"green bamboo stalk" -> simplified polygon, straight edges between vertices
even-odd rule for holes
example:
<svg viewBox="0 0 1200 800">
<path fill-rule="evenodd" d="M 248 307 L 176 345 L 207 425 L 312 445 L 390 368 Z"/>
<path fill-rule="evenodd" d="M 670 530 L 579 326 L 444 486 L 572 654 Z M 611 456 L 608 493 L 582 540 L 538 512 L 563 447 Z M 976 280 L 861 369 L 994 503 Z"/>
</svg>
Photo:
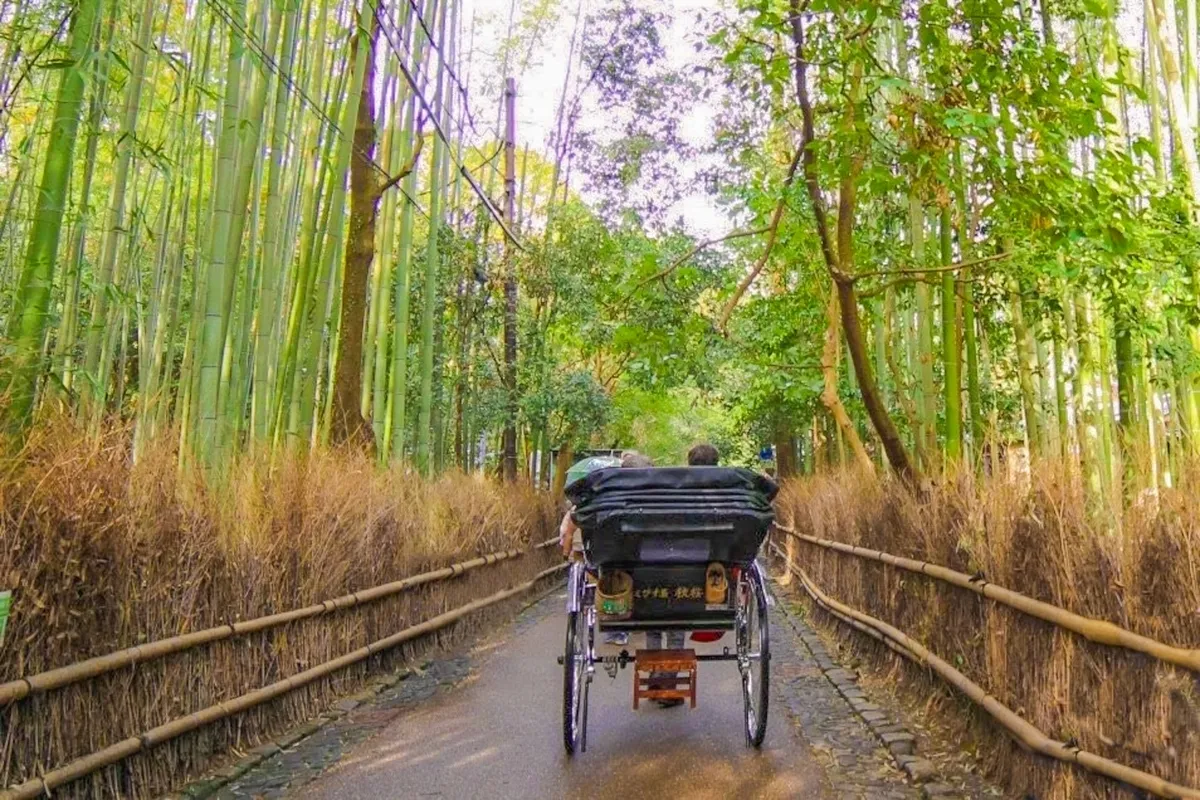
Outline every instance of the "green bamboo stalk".
<svg viewBox="0 0 1200 800">
<path fill-rule="evenodd" d="M 977 463 L 982 453 L 985 435 L 985 427 L 979 371 L 979 358 L 976 325 L 973 274 L 969 267 L 961 272 L 962 278 L 959 286 L 966 361 L 966 376 L 968 403 L 968 417 L 970 425 L 972 457 Z M 960 258 L 967 262 L 973 257 L 971 244 L 973 238 L 967 205 L 967 191 L 965 177 L 961 177 L 962 169 L 961 158 L 956 151 L 956 158 L 960 175 L 957 196 L 959 227 Z"/>
<path fill-rule="evenodd" d="M 199 382 L 198 371 L 195 367 L 196 355 L 202 323 L 203 304 L 201 300 L 206 291 L 207 269 L 203 258 L 198 257 L 207 248 L 206 227 L 202 227 L 201 220 L 212 218 L 204 212 L 203 191 L 211 182 L 197 179 L 195 186 L 192 243 L 195 262 L 189 306 L 189 319 L 184 340 L 184 350 L 181 367 L 179 396 L 176 403 L 175 419 L 179 432 L 179 458 L 181 466 L 193 448 L 196 413 L 196 388 Z M 198 120 L 195 150 L 198 154 L 197 175 L 205 175 L 205 143 L 207 136 L 207 118 L 198 112 L 203 106 L 204 91 L 195 91 L 192 119 Z M 200 64 L 199 79 L 189 86 L 194 89 L 207 83 L 213 37 L 206 37 Z"/>
<path fill-rule="evenodd" d="M 1075 423 L 1075 445 L 1078 449 L 1079 467 L 1087 488 L 1094 493 L 1099 491 L 1099 478 L 1096 474 L 1090 428 L 1092 424 L 1090 405 L 1087 401 L 1086 388 L 1091 385 L 1091 376 L 1087 371 L 1086 359 L 1092 353 L 1085 353 L 1084 343 L 1087 333 L 1079 322 L 1080 316 L 1079 296 L 1067 285 L 1063 286 L 1063 315 L 1067 336 L 1067 354 L 1075 365 L 1074 372 L 1070 376 L 1070 406 Z"/>
<path fill-rule="evenodd" d="M 442 175 L 445 144 L 440 137 L 435 136 L 430 171 L 430 197 L 429 220 L 422 300 L 420 362 L 420 386 L 417 431 L 416 465 L 423 474 L 431 475 L 435 466 L 432 451 L 433 402 L 435 311 L 438 304 L 438 279 L 440 260 L 438 239 L 441 227 Z M 444 100 L 444 69 L 438 69 L 434 107 L 446 120 L 446 104 Z M 444 21 L 446 13 L 444 6 L 439 17 Z M 443 125 L 445 131 L 449 126 Z"/>
<path fill-rule="evenodd" d="M 946 422 L 945 455 L 948 462 L 953 463 L 959 461 L 962 455 L 961 406 L 961 351 L 956 284 L 954 273 L 948 270 L 942 273 L 942 336 L 944 383 L 944 402 Z M 952 228 L 949 204 L 941 209 L 940 226 L 941 260 L 943 265 L 948 266 L 953 262 L 952 243 Z"/>
<path fill-rule="evenodd" d="M 54 120 L 48 139 L 35 216 L 29 235 L 25 258 L 18 284 L 10 328 L 11 356 L 8 387 L 10 401 L 8 416 L 10 430 L 22 430 L 27 426 L 32 414 L 38 380 L 41 372 L 40 353 L 45 334 L 52 286 L 83 97 L 86 62 L 93 51 L 94 28 L 102 6 L 100 0 L 78 0 L 73 15 L 68 53 L 69 65 L 63 70 L 55 104 Z"/>
<path fill-rule="evenodd" d="M 283 336 L 277 359 L 276 380 L 272 389 L 274 412 L 268 417 L 269 437 L 276 444 L 286 427 L 290 440 L 297 439 L 293 421 L 299 411 L 293 412 L 293 400 L 298 404 L 296 393 L 299 384 L 298 365 L 300 340 L 306 314 L 311 298 L 314 252 L 319 242 L 318 229 L 319 202 L 330 166 L 328 155 L 335 139 L 332 131 L 325 130 L 321 118 L 311 116 L 297 151 L 297 159 L 302 165 L 301 174 L 297 176 L 295 190 L 302 198 L 296 224 L 300 230 L 286 241 L 299 240 L 297 248 L 298 265 L 291 279 L 291 290 L 288 295 L 286 321 L 280 320 Z M 316 41 L 316 50 L 306 70 L 304 88 L 306 94 L 312 93 L 315 75 L 318 89 L 322 90 L 322 107 L 328 109 L 330 119 L 338 119 L 346 70 L 337 71 L 326 60 L 326 27 L 329 16 L 328 0 L 319 0 L 320 4 L 313 14 L 306 14 L 305 40 Z M 316 33 L 308 39 L 308 20 L 315 16 L 317 22 Z"/>
<path fill-rule="evenodd" d="M 214 191 L 212 232 L 206 257 L 207 267 L 204 307 L 204 319 L 199 350 L 198 415 L 195 451 L 208 468 L 214 467 L 223 451 L 224 423 L 219 398 L 220 374 L 225 342 L 225 331 L 230 311 L 226 290 L 232 205 L 236 176 L 238 114 L 243 40 L 238 26 L 244 23 L 245 0 L 230 0 L 228 12 L 233 21 L 230 26 L 222 119 L 218 144 L 218 173 Z"/>
<path fill-rule="evenodd" d="M 1032 363 L 1034 360 L 1032 339 L 1024 320 L 1023 304 L 1015 285 L 1010 291 L 1009 304 L 1012 319 L 1017 359 L 1018 378 L 1024 411 L 1026 433 L 1031 455 L 1044 453 L 1044 443 L 1041 423 L 1039 398 L 1034 384 Z"/>
<path fill-rule="evenodd" d="M 286 412 L 286 430 L 289 441 L 298 446 L 303 440 L 301 429 L 301 395 L 309 385 L 314 385 L 305 374 L 308 362 L 302 356 L 312 346 L 306 341 L 312 334 L 312 325 L 306 321 L 315 315 L 318 301 L 315 297 L 318 275 L 317 265 L 323 233 L 327 229 L 332 202 L 328 200 L 318 207 L 319 198 L 325 195 L 333 173 L 333 155 L 341 135 L 330 127 L 325 130 L 323 141 L 311 138 L 312 149 L 303 151 L 316 153 L 319 147 L 322 153 L 319 159 L 320 169 L 314 169 L 309 177 L 309 186 L 301 219 L 300 260 L 289 314 L 286 340 L 280 373 L 279 418 Z M 344 88 L 352 70 L 342 69 L 331 96 L 335 98 L 330 116 L 335 119 L 341 116 L 341 104 L 345 96 Z M 283 430 L 277 423 L 277 434 Z"/>
<path fill-rule="evenodd" d="M 99 272 L 97 287 L 91 301 L 91 316 L 85 343 L 84 369 L 90 383 L 90 390 L 83 393 L 82 412 L 95 423 L 103 411 L 108 385 L 108 365 L 102 363 L 104 337 L 109 332 L 108 308 L 111 294 L 121 281 L 121 268 L 117 263 L 117 254 L 126 233 L 125 205 L 129 168 L 135 148 L 138 121 L 157 3 L 153 0 L 145 0 L 141 10 L 138 37 L 125 94 L 121 126 L 118 135 L 111 196 L 106 218 L 98 268 Z"/>
<path fill-rule="evenodd" d="M 388 351 L 390 335 L 391 295 L 397 233 L 397 212 L 401 189 L 397 186 L 383 194 L 375 256 L 371 277 L 371 294 L 367 327 L 364 336 L 365 353 L 361 392 L 361 414 L 370 422 L 378 456 L 383 463 L 387 460 L 388 443 L 383 441 L 387 400 L 387 376 L 390 363 Z M 405 162 L 408 144 L 402 127 L 409 94 L 407 83 L 400 81 L 395 60 L 387 59 L 384 79 L 383 126 L 383 145 L 381 149 L 384 171 L 390 175 Z M 401 41 L 410 42 L 409 14 L 407 6 L 402 10 Z"/>
<path fill-rule="evenodd" d="M 406 406 L 408 383 L 407 361 L 410 306 L 410 269 L 413 247 L 414 205 L 411 199 L 416 190 L 416 169 L 404 179 L 405 197 L 402 202 L 394 281 L 394 340 L 388 381 L 390 388 L 383 435 L 392 459 L 404 458 L 406 426 Z M 405 139 L 412 139 L 407 135 L 412 129 L 413 118 L 417 101 L 415 97 L 409 100 L 405 120 Z"/>
<path fill-rule="evenodd" d="M 292 98 L 288 81 L 276 79 L 270 143 L 270 161 L 267 173 L 267 203 L 260 258 L 262 270 L 255 335 L 251 438 L 255 443 L 262 444 L 268 440 L 270 423 L 278 399 L 273 390 L 276 364 L 274 357 L 279 328 L 278 315 L 283 254 L 279 236 L 284 226 L 282 198 L 289 103 Z M 279 70 L 281 76 L 291 76 L 296 38 L 296 27 L 299 8 L 299 0 L 285 0 Z"/>
<path fill-rule="evenodd" d="M 69 261 L 64 279 L 65 291 L 59 328 L 55 343 L 54 362 L 61 364 L 61 384 L 67 392 L 71 391 L 74 380 L 76 359 L 75 348 L 79 322 L 79 300 L 83 258 L 88 231 L 93 215 L 91 192 L 96 163 L 96 158 L 109 85 L 108 76 L 108 58 L 103 58 L 90 104 L 88 128 L 84 159 L 84 173 L 79 205 L 79 212 L 69 246 Z M 111 41 L 116 19 L 116 3 L 110 7 L 105 26 L 104 41 Z M 16 178 L 17 185 L 22 185 L 25 162 L 22 158 L 21 169 Z M 0 223 L 0 239 L 4 236 L 4 225 Z"/>
<path fill-rule="evenodd" d="M 1093 322 L 1098 341 L 1098 358 L 1095 371 L 1097 377 L 1100 406 L 1098 417 L 1100 424 L 1102 477 L 1105 487 L 1105 495 L 1111 497 L 1116 483 L 1118 448 L 1114 446 L 1114 426 L 1111 367 L 1112 359 L 1111 333 L 1103 314 L 1095 313 L 1089 303 L 1088 313 Z"/>
<path fill-rule="evenodd" d="M 402 202 L 399 238 L 395 275 L 395 331 L 391 373 L 389 377 L 391 407 L 387 415 L 387 426 L 384 431 L 385 439 L 390 440 L 391 459 L 396 460 L 404 458 L 407 426 L 406 408 L 408 384 L 407 362 L 410 308 L 410 269 L 413 249 L 414 203 L 412 199 L 416 193 L 417 170 L 413 170 L 403 181 L 405 198 Z M 426 45 L 422 26 L 415 24 L 413 28 L 413 75 L 421 74 L 421 59 Z M 414 95 L 409 101 L 405 116 L 403 139 L 407 142 L 420 133 L 413 133 L 416 117 L 417 101 Z M 436 11 L 436 0 L 426 0 L 423 15 L 424 19 L 430 19 Z M 432 203 L 429 216 L 433 217 Z"/>
</svg>

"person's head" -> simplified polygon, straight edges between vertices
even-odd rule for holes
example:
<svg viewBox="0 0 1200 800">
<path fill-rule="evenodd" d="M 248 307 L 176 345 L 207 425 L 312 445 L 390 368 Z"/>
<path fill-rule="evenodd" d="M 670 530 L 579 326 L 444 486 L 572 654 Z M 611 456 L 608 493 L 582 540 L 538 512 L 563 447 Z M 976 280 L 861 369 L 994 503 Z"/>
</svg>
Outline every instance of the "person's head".
<svg viewBox="0 0 1200 800">
<path fill-rule="evenodd" d="M 689 451 L 687 455 L 687 462 L 689 466 L 717 466 L 719 463 L 719 454 L 717 449 L 713 445 L 706 443 L 701 443 L 693 446 Z"/>
<path fill-rule="evenodd" d="M 635 450 L 629 450 L 622 453 L 620 466 L 624 468 L 638 468 L 653 467 L 653 462 L 649 457 Z"/>
</svg>

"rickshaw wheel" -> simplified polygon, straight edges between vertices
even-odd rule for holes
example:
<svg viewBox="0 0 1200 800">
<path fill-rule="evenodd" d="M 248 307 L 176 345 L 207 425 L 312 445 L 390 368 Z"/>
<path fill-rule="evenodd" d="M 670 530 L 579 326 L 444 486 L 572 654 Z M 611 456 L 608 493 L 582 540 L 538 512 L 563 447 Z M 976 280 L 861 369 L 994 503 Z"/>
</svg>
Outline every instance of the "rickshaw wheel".
<svg viewBox="0 0 1200 800">
<path fill-rule="evenodd" d="M 766 588 L 761 573 L 756 564 L 745 572 L 745 581 L 737 622 L 737 643 L 742 682 L 745 731 L 748 744 L 759 749 L 765 737 L 769 702 L 769 672 L 770 654 Z"/>
<path fill-rule="evenodd" d="M 590 653 L 588 623 L 589 610 L 586 606 L 577 611 L 568 612 L 568 617 L 563 665 L 564 673 L 563 724 L 564 747 L 568 755 L 586 751 L 587 694 L 589 678 L 587 661 Z"/>
</svg>

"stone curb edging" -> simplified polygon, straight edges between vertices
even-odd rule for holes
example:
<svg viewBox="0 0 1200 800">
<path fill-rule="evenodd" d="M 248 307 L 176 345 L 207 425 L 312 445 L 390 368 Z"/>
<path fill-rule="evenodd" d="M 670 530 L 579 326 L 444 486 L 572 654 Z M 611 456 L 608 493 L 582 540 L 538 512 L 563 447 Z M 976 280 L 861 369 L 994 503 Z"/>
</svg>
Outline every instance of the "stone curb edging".
<svg viewBox="0 0 1200 800">
<path fill-rule="evenodd" d="M 920 786 L 922 797 L 939 800 L 960 800 L 963 796 L 956 788 L 947 783 L 939 781 L 938 769 L 934 763 L 916 754 L 916 737 L 901 724 L 895 721 L 878 705 L 871 703 L 857 682 L 856 674 L 844 668 L 831 657 L 818 633 L 800 629 L 795 623 L 795 612 L 783 602 L 784 598 L 776 596 L 776 607 L 784 612 L 781 616 L 786 620 L 793 633 L 809 651 L 820 670 L 890 755 L 897 766 L 915 784 Z M 794 598 L 788 597 L 788 602 L 794 602 Z"/>
<path fill-rule="evenodd" d="M 328 724 L 340 719 L 350 712 L 370 701 L 375 696 L 397 685 L 428 666 L 432 661 L 426 658 L 419 668 L 401 667 L 394 672 L 372 680 L 361 690 L 339 700 L 315 718 L 289 731 L 277 738 L 252 748 L 244 757 L 193 782 L 176 791 L 163 795 L 161 800 L 206 800 L 268 759 L 314 735 Z M 544 591 L 540 592 L 531 600 L 521 604 L 512 615 L 512 620 L 540 602 L 558 587 L 558 582 L 554 582 Z"/>
</svg>

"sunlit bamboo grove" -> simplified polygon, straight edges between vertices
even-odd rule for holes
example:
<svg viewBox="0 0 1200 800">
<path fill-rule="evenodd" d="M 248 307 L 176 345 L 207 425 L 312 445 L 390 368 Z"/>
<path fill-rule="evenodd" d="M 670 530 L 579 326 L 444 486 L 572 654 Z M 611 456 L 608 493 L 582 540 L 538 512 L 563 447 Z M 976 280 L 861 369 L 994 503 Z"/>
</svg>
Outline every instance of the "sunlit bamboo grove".
<svg viewBox="0 0 1200 800">
<path fill-rule="evenodd" d="M 674 460 L 690 440 L 713 438 L 732 459 L 755 464 L 765 442 L 779 473 L 853 464 L 921 479 L 959 469 L 1028 469 L 1040 459 L 1065 459 L 1097 497 L 1130 498 L 1178 480 L 1200 449 L 1200 271 L 1197 16 L 1194 0 L 901 0 L 728 2 L 701 13 L 682 35 L 672 3 L 513 1 L 485 47 L 475 8 L 458 0 L 207 0 L 191 3 L 0 0 L 0 257 L 4 413 L 16 435 L 41 415 L 67 412 L 94 431 L 119 418 L 133 425 L 132 457 L 161 436 L 177 437 L 181 462 L 217 466 L 238 453 L 349 444 L 430 473 L 452 465 L 545 479 L 545 464 L 587 447 L 640 447 Z M 536 101 L 554 109 L 547 142 L 525 139 L 511 109 L 526 69 L 548 61 L 563 67 Z M 680 122 L 700 106 L 711 116 L 703 142 L 682 136 Z M 697 195 L 720 210 L 715 234 L 687 216 Z"/>
<path fill-rule="evenodd" d="M 770 158 L 743 152 L 741 163 L 758 168 L 766 208 L 787 209 L 782 226 L 765 211 L 776 260 L 819 264 L 820 280 L 802 269 L 793 276 L 829 298 L 819 406 L 789 380 L 765 391 L 762 408 L 787 404 L 793 411 L 774 415 L 776 448 L 810 467 L 855 462 L 867 470 L 883 463 L 908 476 L 935 475 L 964 462 L 982 469 L 1026 469 L 1047 458 L 1072 462 L 1097 496 L 1126 496 L 1174 483 L 1200 447 L 1200 302 L 1197 266 L 1197 24 L 1195 4 L 1160 0 L 1133 3 L 999 2 L 840 3 L 837 12 L 794 2 L 757 9 L 748 4 L 714 35 L 739 86 L 759 92 L 758 107 L 773 110 Z M 778 313 L 784 301 L 765 296 L 744 302 L 744 310 L 761 326 L 766 307 Z M 849 354 L 850 401 L 842 386 L 842 346 Z M 765 294 L 787 294 L 778 279 Z"/>
<path fill-rule="evenodd" d="M 164 431 L 179 436 L 181 457 L 217 465 L 229 452 L 255 446 L 307 448 L 318 442 L 361 440 L 376 447 L 382 459 L 407 454 L 425 470 L 471 453 L 467 414 L 451 415 L 450 393 L 468 391 L 469 367 L 483 323 L 470 299 L 494 249 L 497 258 L 517 227 L 485 193 L 496 188 L 501 138 L 485 121 L 500 105 L 500 92 L 481 101 L 468 95 L 466 77 L 474 66 L 462 43 L 465 24 L 457 0 L 422 0 L 384 5 L 372 0 L 141 2 L 42 3 L 20 0 L 0 6 L 5 31 L 0 70 L 3 217 L 0 221 L 0 280 L 5 286 L 7 416 L 12 430 L 26 427 L 38 408 L 68 408 L 94 429 L 115 414 L 135 419 L 134 453 Z"/>
</svg>

